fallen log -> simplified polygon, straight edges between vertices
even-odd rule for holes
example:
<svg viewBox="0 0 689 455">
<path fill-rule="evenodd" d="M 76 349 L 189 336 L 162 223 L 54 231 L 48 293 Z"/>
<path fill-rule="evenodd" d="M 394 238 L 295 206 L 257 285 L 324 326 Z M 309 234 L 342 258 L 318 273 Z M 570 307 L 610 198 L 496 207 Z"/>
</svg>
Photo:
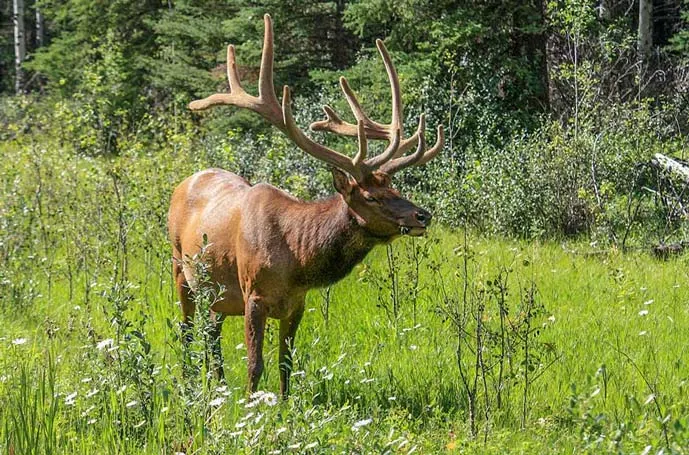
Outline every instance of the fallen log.
<svg viewBox="0 0 689 455">
<path fill-rule="evenodd" d="M 681 241 L 679 242 L 670 244 L 666 244 L 662 242 L 652 247 L 652 253 L 656 258 L 664 260 L 668 260 L 672 256 L 676 256 L 682 254 L 685 250 L 688 245 L 689 247 L 689 242 L 685 241 Z"/>
<path fill-rule="evenodd" d="M 656 153 L 651 161 L 652 165 L 666 171 L 670 174 L 674 175 L 682 179 L 685 183 L 689 183 L 689 166 L 680 160 L 658 153 Z"/>
</svg>

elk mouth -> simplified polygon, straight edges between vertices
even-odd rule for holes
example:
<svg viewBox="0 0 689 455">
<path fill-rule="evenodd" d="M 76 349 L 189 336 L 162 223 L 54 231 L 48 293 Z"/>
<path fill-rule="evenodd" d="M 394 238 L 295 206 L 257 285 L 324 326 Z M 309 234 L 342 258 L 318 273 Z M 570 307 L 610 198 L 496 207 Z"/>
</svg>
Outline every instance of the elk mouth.
<svg viewBox="0 0 689 455">
<path fill-rule="evenodd" d="M 408 235 L 416 237 L 424 235 L 426 232 L 426 227 L 417 226 L 411 227 L 413 226 L 400 226 L 400 234 L 403 235 Z"/>
</svg>

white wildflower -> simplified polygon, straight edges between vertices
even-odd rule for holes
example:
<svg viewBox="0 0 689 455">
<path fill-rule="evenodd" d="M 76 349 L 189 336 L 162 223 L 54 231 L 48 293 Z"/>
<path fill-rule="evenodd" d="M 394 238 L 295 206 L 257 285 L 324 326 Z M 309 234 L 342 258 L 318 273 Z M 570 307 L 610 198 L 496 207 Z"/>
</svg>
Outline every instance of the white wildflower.
<svg viewBox="0 0 689 455">
<path fill-rule="evenodd" d="M 74 405 L 75 403 L 75 398 L 77 397 L 78 391 L 77 393 L 76 391 L 72 393 L 65 398 L 65 405 L 70 406 Z"/>
<path fill-rule="evenodd" d="M 650 299 L 650 300 L 644 302 L 643 304 L 645 305 L 649 305 L 653 303 L 654 301 L 654 299 Z"/>
<path fill-rule="evenodd" d="M 28 340 L 25 338 L 17 338 L 12 341 L 13 346 L 14 345 L 22 345 L 26 343 L 27 343 Z"/>
<path fill-rule="evenodd" d="M 133 428 L 137 429 L 144 425 L 145 424 L 145 420 L 143 420 L 141 421 L 136 424 L 135 424 Z"/>
<path fill-rule="evenodd" d="M 651 445 L 647 445 L 641 453 L 640 455 L 648 455 L 650 452 L 652 448 L 652 446 Z"/>
<path fill-rule="evenodd" d="M 235 348 L 236 350 L 240 350 L 244 348 L 244 344 L 243 343 L 239 343 Z"/>
<path fill-rule="evenodd" d="M 278 401 L 277 397 L 274 393 L 261 391 L 254 392 L 249 398 L 250 401 L 244 406 L 247 408 L 251 408 L 263 403 L 269 406 L 275 406 Z"/>
<path fill-rule="evenodd" d="M 305 451 L 306 450 L 314 448 L 318 446 L 318 443 L 316 442 L 312 442 L 304 447 Z"/>
<path fill-rule="evenodd" d="M 104 349 L 112 347 L 114 345 L 114 341 L 112 338 L 108 338 L 99 342 L 96 346 L 98 350 L 104 350 Z"/>
<path fill-rule="evenodd" d="M 645 316 L 650 312 L 647 310 L 643 310 L 639 311 L 638 315 L 643 317 L 644 316 Z"/>
<path fill-rule="evenodd" d="M 138 405 L 138 401 L 134 400 L 133 400 L 129 402 L 124 405 L 128 408 L 130 408 L 134 407 Z"/>
<path fill-rule="evenodd" d="M 353 431 L 357 431 L 363 427 L 368 425 L 372 423 L 374 419 L 369 418 L 365 419 L 355 422 L 352 428 Z"/>
<path fill-rule="evenodd" d="M 264 395 L 263 401 L 269 406 L 274 406 L 277 404 L 278 400 L 277 396 L 273 393 L 268 393 Z"/>
<path fill-rule="evenodd" d="M 95 424 L 94 423 L 98 420 L 94 418 L 87 421 L 88 426 L 89 425 Z"/>
<path fill-rule="evenodd" d="M 86 398 L 90 398 L 97 394 L 99 391 L 99 389 L 95 388 L 92 389 L 88 391 L 86 395 Z"/>
<path fill-rule="evenodd" d="M 418 346 L 416 345 L 410 345 L 409 348 L 410 350 L 414 351 L 418 349 Z"/>
<path fill-rule="evenodd" d="M 637 335 L 641 336 L 645 336 L 647 333 L 647 331 L 645 330 L 642 331 L 638 333 L 640 334 Z"/>
<path fill-rule="evenodd" d="M 219 397 L 214 399 L 209 402 L 209 406 L 214 407 L 220 406 L 221 405 L 225 402 L 225 398 L 223 397 Z"/>
</svg>

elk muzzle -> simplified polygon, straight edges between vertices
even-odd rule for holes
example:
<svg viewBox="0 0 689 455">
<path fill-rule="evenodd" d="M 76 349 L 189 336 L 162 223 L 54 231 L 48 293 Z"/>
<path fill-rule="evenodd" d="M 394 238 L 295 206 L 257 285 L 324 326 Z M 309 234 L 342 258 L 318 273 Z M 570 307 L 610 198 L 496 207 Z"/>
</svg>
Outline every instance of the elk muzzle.
<svg viewBox="0 0 689 455">
<path fill-rule="evenodd" d="M 400 226 L 400 234 L 404 235 L 419 236 L 423 235 L 425 232 L 427 227 L 431 225 L 432 214 L 429 212 L 419 207 L 413 214 L 413 222 Z"/>
</svg>

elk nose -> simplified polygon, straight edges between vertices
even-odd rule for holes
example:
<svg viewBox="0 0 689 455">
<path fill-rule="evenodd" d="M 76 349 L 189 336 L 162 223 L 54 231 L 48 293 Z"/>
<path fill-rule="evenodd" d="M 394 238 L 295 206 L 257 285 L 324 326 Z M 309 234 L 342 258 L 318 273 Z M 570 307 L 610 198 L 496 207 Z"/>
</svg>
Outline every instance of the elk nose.
<svg viewBox="0 0 689 455">
<path fill-rule="evenodd" d="M 416 220 L 420 223 L 425 226 L 429 225 L 432 217 L 432 215 L 428 212 L 422 209 L 420 209 L 420 210 L 416 212 Z"/>
</svg>

